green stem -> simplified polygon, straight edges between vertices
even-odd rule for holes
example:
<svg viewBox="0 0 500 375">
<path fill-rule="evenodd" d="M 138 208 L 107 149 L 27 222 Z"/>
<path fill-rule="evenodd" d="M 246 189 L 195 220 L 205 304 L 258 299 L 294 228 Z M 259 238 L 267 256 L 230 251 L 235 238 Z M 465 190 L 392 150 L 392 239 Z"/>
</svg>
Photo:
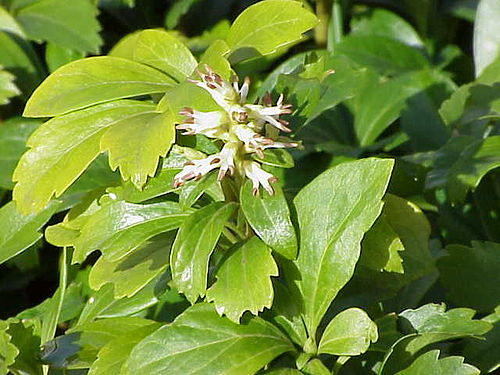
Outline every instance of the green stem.
<svg viewBox="0 0 500 375">
<path fill-rule="evenodd" d="M 331 53 L 335 53 L 335 47 L 341 40 L 343 36 L 343 12 L 342 5 L 340 0 L 333 0 L 331 11 L 331 19 L 328 26 L 327 43 L 327 48 Z"/>
<path fill-rule="evenodd" d="M 327 44 L 328 34 L 328 28 L 330 16 L 329 11 L 329 6 L 330 0 L 316 0 L 316 15 L 320 21 L 314 30 L 314 37 L 317 48 L 325 48 Z"/>
</svg>

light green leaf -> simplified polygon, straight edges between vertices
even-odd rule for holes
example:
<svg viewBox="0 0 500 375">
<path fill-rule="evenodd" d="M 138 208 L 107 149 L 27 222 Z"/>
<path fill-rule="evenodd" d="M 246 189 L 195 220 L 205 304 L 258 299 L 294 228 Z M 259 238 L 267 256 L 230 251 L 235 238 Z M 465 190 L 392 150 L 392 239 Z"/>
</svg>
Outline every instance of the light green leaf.
<svg viewBox="0 0 500 375">
<path fill-rule="evenodd" d="M 252 195 L 252 184 L 247 180 L 242 186 L 240 193 L 240 200 L 241 206 L 246 218 L 258 236 L 270 247 L 288 259 L 294 259 L 297 254 L 297 241 L 295 231 L 290 218 L 290 212 L 286 200 L 280 187 L 275 185 L 275 194 L 271 196 L 267 194 L 260 194 L 257 196 Z"/>
<path fill-rule="evenodd" d="M 30 134 L 42 123 L 38 120 L 36 120 L 17 118 L 12 118 L 0 124 L 0 187 L 11 190 L 15 184 L 12 181 L 12 174 L 21 156 L 24 152 L 26 148 L 26 141 Z"/>
<path fill-rule="evenodd" d="M 18 96 L 21 92 L 14 83 L 15 76 L 8 72 L 2 70 L 0 65 L 0 105 L 9 103 L 11 97 Z"/>
<path fill-rule="evenodd" d="M 206 192 L 214 185 L 219 185 L 217 178 L 217 173 L 212 172 L 202 177 L 200 181 L 191 181 L 182 186 L 179 192 L 179 202 L 180 206 L 184 209 L 188 209 Z"/>
<path fill-rule="evenodd" d="M 25 35 L 22 29 L 15 19 L 4 7 L 0 6 L 0 30 L 9 32 L 10 33 L 20 37 L 24 39 Z"/>
<path fill-rule="evenodd" d="M 99 258 L 92 268 L 89 275 L 89 286 L 96 290 L 100 289 L 103 285 L 109 283 L 113 284 L 114 290 L 114 294 L 116 298 L 131 297 L 167 268 L 169 260 L 170 249 L 174 239 L 174 234 L 170 232 L 162 235 L 159 235 L 143 243 L 132 253 L 117 261 L 109 261 L 103 256 Z"/>
<path fill-rule="evenodd" d="M 134 52 L 136 43 L 139 36 L 142 31 L 140 30 L 126 35 L 119 40 L 111 49 L 108 53 L 108 56 L 123 58 L 131 60 L 135 59 L 134 58 Z"/>
<path fill-rule="evenodd" d="M 273 359 L 282 353 L 293 350 L 293 346 L 283 334 L 276 327 L 257 317 L 252 318 L 247 324 L 239 325 L 217 314 L 210 304 L 198 304 L 189 308 L 172 323 L 161 328 L 143 340 L 133 349 L 127 364 L 127 374 L 140 374 L 157 375 L 171 373 L 189 375 L 193 374 L 228 375 L 249 375 L 254 374 Z"/>
<path fill-rule="evenodd" d="M 95 6 L 91 1 L 85 0 L 73 0 L 69 2 L 65 0 L 38 0 L 16 10 L 16 17 L 29 37 L 34 40 L 44 40 L 52 42 L 63 47 L 75 49 L 82 52 L 89 52 L 98 53 L 102 40 L 99 35 L 100 26 L 97 20 L 97 10 Z"/>
<path fill-rule="evenodd" d="M 476 75 L 477 78 L 486 66 L 490 64 L 499 56 L 500 50 L 500 24 L 497 22 L 500 17 L 500 3 L 495 0 L 481 0 L 478 6 L 474 26 L 474 41 L 473 45 L 474 53 L 474 60 Z"/>
<path fill-rule="evenodd" d="M 302 38 L 302 34 L 317 25 L 318 21 L 314 14 L 304 8 L 300 2 L 287 0 L 266 0 L 253 5 L 245 9 L 237 18 L 232 25 L 227 36 L 226 40 L 232 51 L 244 48 L 253 50 L 252 55 L 256 52 L 261 55 L 267 55 L 284 48 L 294 43 Z"/>
<path fill-rule="evenodd" d="M 0 375 L 7 375 L 9 371 L 9 367 L 15 362 L 15 358 L 19 355 L 19 350 L 11 341 L 11 336 L 7 332 L 9 327 L 9 323 L 5 321 L 0 321 Z"/>
<path fill-rule="evenodd" d="M 175 134 L 174 115 L 168 111 L 164 113 L 144 113 L 119 121 L 105 132 L 100 141 L 101 152 L 108 151 L 109 157 L 109 163 L 112 169 L 116 170 L 119 166 L 121 175 L 124 180 L 130 180 L 137 188 L 141 188 L 145 183 L 149 175 L 154 177 L 160 157 L 165 156 L 175 140 Z"/>
<path fill-rule="evenodd" d="M 371 343 L 377 341 L 378 337 L 377 326 L 364 311 L 358 308 L 351 308 L 341 312 L 330 321 L 321 338 L 318 349 L 318 353 L 326 353 L 341 356 L 355 356 L 363 353 L 367 350 Z"/>
<path fill-rule="evenodd" d="M 223 78 L 229 81 L 232 71 L 231 66 L 229 62 L 225 57 L 230 51 L 230 49 L 226 42 L 222 40 L 217 40 L 210 45 L 201 57 L 199 66 L 203 68 L 206 63 L 209 66 Z"/>
<path fill-rule="evenodd" d="M 186 46 L 176 38 L 169 33 L 159 30 L 143 30 L 137 37 L 135 41 L 135 47 L 133 55 L 134 60 L 158 69 L 162 71 L 177 81 L 180 82 L 192 74 L 197 65 L 197 61 Z"/>
<path fill-rule="evenodd" d="M 121 374 L 124 372 L 125 364 L 132 350 L 139 342 L 159 328 L 160 324 L 151 324 L 128 332 L 110 341 L 100 349 L 97 355 L 97 359 L 90 367 L 89 375 L 100 375 Z"/>
<path fill-rule="evenodd" d="M 194 212 L 184 221 L 179 230 L 172 248 L 170 261 L 172 276 L 172 281 L 179 291 L 185 294 L 187 299 L 193 304 L 197 300 L 198 296 L 204 296 L 206 291 L 208 267 L 210 257 L 215 247 L 225 225 L 235 208 L 235 203 L 230 203 L 215 202 Z"/>
<path fill-rule="evenodd" d="M 207 292 L 207 300 L 214 303 L 219 316 L 225 315 L 231 320 L 238 323 L 243 313 L 247 310 L 256 315 L 266 307 L 271 308 L 274 294 L 270 276 L 278 276 L 278 268 L 268 247 L 256 237 L 252 237 L 250 240 L 236 247 L 224 261 L 216 273 L 217 280 Z"/>
<path fill-rule="evenodd" d="M 0 264 L 22 252 L 39 240 L 42 236 L 39 230 L 50 218 L 57 210 L 59 202 L 54 201 L 47 205 L 43 210 L 36 214 L 22 215 L 16 208 L 15 203 L 11 201 L 0 208 L 0 222 L 3 223 L 0 227 Z"/>
<path fill-rule="evenodd" d="M 49 117 L 63 114 L 97 104 L 117 99 L 148 94 L 163 92 L 174 83 L 172 79 L 155 69 L 136 62 L 121 58 L 105 56 L 92 57 L 72 62 L 58 69 L 42 82 L 27 102 L 23 115 L 27 117 Z"/>
<path fill-rule="evenodd" d="M 323 173 L 299 192 L 294 201 L 298 216 L 300 231 L 300 249 L 297 264 L 300 275 L 298 286 L 305 301 L 304 318 L 310 336 L 314 336 L 317 327 L 327 309 L 334 298 L 351 277 L 359 256 L 361 240 L 364 234 L 372 225 L 382 210 L 381 200 L 387 186 L 392 169 L 393 161 L 372 158 L 341 164 Z"/>
<path fill-rule="evenodd" d="M 119 260 L 133 251 L 144 242 L 158 234 L 175 229 L 187 218 L 190 212 L 181 210 L 177 203 L 169 201 L 144 205 L 128 203 L 123 201 L 113 201 L 104 203 L 100 209 L 91 215 L 81 229 L 81 233 L 74 242 L 74 249 L 72 263 L 81 263 L 89 253 L 95 250 L 99 250 L 108 261 L 115 261 Z"/>
<path fill-rule="evenodd" d="M 301 370 L 301 374 L 302 373 L 306 375 L 330 375 L 331 372 L 329 370 L 322 361 L 318 358 L 314 358 L 308 362 L 307 363 Z"/>
<path fill-rule="evenodd" d="M 408 368 L 397 373 L 397 375 L 417 375 L 421 374 L 434 375 L 445 375 L 449 374 L 458 375 L 479 375 L 480 371 L 478 369 L 471 365 L 463 363 L 464 359 L 463 357 L 456 356 L 452 356 L 440 359 L 438 359 L 440 352 L 439 350 L 434 350 L 426 353 L 417 358 Z"/>
<path fill-rule="evenodd" d="M 14 172 L 13 180 L 18 182 L 14 188 L 13 197 L 22 212 L 31 212 L 40 210 L 50 200 L 53 195 L 60 196 L 84 171 L 100 152 L 100 139 L 104 131 L 110 126 L 121 120 L 153 109 L 150 104 L 137 101 L 123 100 L 93 107 L 52 119 L 41 126 L 32 134 L 27 143 L 31 149 L 24 154 Z"/>
<path fill-rule="evenodd" d="M 468 247 L 460 245 L 451 245 L 446 248 L 448 254 L 438 260 L 437 265 L 440 272 L 440 281 L 451 300 L 461 306 L 471 307 L 482 312 L 491 312 L 498 305 L 500 296 L 500 275 L 498 271 L 500 264 L 500 243 L 472 241 L 472 247 Z"/>
</svg>

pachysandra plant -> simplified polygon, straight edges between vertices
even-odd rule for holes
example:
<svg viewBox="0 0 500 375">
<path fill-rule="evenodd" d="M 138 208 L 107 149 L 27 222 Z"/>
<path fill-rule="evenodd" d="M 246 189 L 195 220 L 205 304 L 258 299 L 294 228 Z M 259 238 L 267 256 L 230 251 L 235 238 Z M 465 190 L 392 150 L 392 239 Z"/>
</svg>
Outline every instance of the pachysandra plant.
<svg viewBox="0 0 500 375">
<path fill-rule="evenodd" d="M 291 0 L 263 0 L 245 9 L 225 31 L 209 37 L 204 53 L 196 55 L 174 33 L 152 28 L 127 35 L 106 55 L 75 60 L 54 70 L 36 89 L 27 102 L 23 116 L 48 119 L 35 125 L 13 175 L 13 201 L 0 209 L 0 219 L 15 217 L 15 225 L 35 232 L 26 237 L 0 236 L 0 263 L 14 257 L 42 237 L 37 231 L 56 213 L 66 212 L 59 222 L 51 221 L 44 233 L 47 242 L 62 248 L 59 287 L 50 300 L 0 323 L 0 374 L 55 374 L 76 371 L 92 375 L 173 374 L 347 374 L 410 375 L 415 373 L 478 374 L 479 369 L 450 354 L 449 341 L 461 339 L 469 352 L 480 351 L 474 338 L 491 335 L 500 318 L 496 300 L 479 298 L 466 289 L 474 308 L 488 315 L 476 320 L 473 308 L 448 308 L 443 304 L 415 305 L 435 282 L 438 268 L 442 275 L 440 281 L 453 287 L 456 261 L 470 255 L 474 270 L 483 258 L 494 259 L 495 242 L 474 242 L 470 248 L 459 245 L 447 248 L 448 254 L 436 263 L 429 249 L 432 226 L 409 192 L 399 196 L 393 182 L 406 173 L 405 167 L 385 153 L 409 140 L 402 132 L 382 138 L 413 96 L 435 84 L 450 90 L 450 78 L 433 69 L 413 47 L 402 45 L 412 69 L 388 61 L 383 67 L 366 67 L 363 54 L 353 53 L 349 43 L 362 43 L 363 33 L 338 45 L 331 27 L 328 51 L 318 50 L 291 57 L 266 78 L 252 71 L 283 55 L 290 47 L 310 37 L 319 20 L 303 2 Z M 294 157 L 303 152 L 302 143 L 325 135 L 321 128 L 330 114 L 342 127 L 347 112 L 352 112 L 349 131 L 355 141 L 355 147 L 327 139 L 315 140 L 317 151 L 341 152 L 343 158 L 317 173 L 294 168 Z M 479 141 L 457 137 L 444 145 L 428 178 L 429 185 L 448 186 L 452 198 L 461 200 L 478 180 L 469 178 L 470 185 L 449 186 L 453 175 L 460 181 L 460 164 L 442 179 L 442 168 L 462 145 L 469 150 L 460 156 L 472 159 L 477 146 L 486 153 L 497 144 L 494 138 Z M 411 26 L 397 16 L 376 11 L 372 17 L 396 23 L 414 43 L 421 41 Z M 476 85 L 492 84 L 492 70 L 485 69 Z M 461 97 L 443 105 L 443 116 L 457 116 L 452 107 Z M 389 49 L 403 42 L 390 39 L 384 43 L 377 46 Z M 373 157 L 354 159 L 373 150 L 385 151 Z M 302 184 L 295 190 L 286 184 L 297 177 Z M 250 77 L 238 78 L 237 71 L 250 71 Z M 420 298 L 404 294 L 413 287 Z M 429 163 L 426 153 L 415 158 Z M 369 23 L 360 24 L 361 31 L 373 26 Z M 488 362 L 483 367 L 494 370 L 495 364 Z M 429 345 L 443 343 L 436 351 Z M 402 302 L 392 299 L 399 292 Z M 326 3 L 318 0 L 318 10 Z"/>
</svg>

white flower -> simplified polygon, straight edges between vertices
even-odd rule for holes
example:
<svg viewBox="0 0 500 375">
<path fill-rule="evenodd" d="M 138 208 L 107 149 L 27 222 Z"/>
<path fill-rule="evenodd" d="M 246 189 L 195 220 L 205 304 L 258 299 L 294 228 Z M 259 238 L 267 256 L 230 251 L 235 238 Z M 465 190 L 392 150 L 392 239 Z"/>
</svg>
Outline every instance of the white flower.
<svg viewBox="0 0 500 375">
<path fill-rule="evenodd" d="M 245 174 L 252 182 L 252 192 L 254 196 L 258 194 L 259 185 L 262 185 L 265 190 L 272 196 L 274 192 L 270 184 L 271 182 L 275 182 L 277 181 L 276 177 L 260 168 L 259 164 L 253 161 L 243 161 L 243 169 Z"/>
<path fill-rule="evenodd" d="M 264 158 L 264 150 L 271 148 L 286 148 L 297 147 L 298 143 L 284 137 L 279 137 L 279 131 L 290 132 L 289 123 L 279 118 L 281 114 L 291 114 L 291 105 L 283 104 L 283 95 L 278 96 L 277 104 L 273 106 L 270 94 L 266 94 L 262 99 L 261 104 L 246 104 L 250 81 L 247 76 L 240 88 L 236 77 L 231 83 L 224 80 L 209 67 L 205 66 L 206 73 L 198 71 L 201 81 L 189 80 L 208 92 L 221 109 L 217 111 L 203 112 L 188 108 L 183 108 L 180 112 L 186 119 L 175 128 L 183 131 L 184 135 L 202 134 L 210 138 L 221 140 L 224 144 L 220 152 L 203 159 L 194 160 L 186 164 L 182 171 L 175 176 L 173 186 L 177 187 L 192 179 L 197 179 L 214 169 L 219 168 L 218 180 L 220 180 L 228 174 L 238 173 L 249 178 L 252 182 L 254 195 L 258 193 L 258 189 L 261 184 L 269 194 L 274 194 L 270 183 L 277 180 L 273 175 L 263 170 L 257 162 L 252 159 L 251 154 L 256 153 L 260 158 Z"/>
</svg>

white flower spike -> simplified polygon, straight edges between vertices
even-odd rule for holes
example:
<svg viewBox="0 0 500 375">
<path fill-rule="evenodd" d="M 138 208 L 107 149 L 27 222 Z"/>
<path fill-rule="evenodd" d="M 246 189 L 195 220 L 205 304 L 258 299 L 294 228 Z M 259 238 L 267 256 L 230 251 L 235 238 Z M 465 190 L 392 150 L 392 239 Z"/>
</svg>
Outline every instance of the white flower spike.
<svg viewBox="0 0 500 375">
<path fill-rule="evenodd" d="M 186 163 L 182 171 L 174 177 L 173 187 L 179 187 L 187 181 L 200 178 L 212 170 L 219 167 L 218 180 L 222 180 L 227 174 L 231 175 L 235 173 L 248 178 L 252 181 L 254 195 L 258 194 L 258 190 L 261 185 L 271 196 L 274 192 L 270 184 L 278 180 L 273 175 L 263 170 L 258 162 L 252 159 L 254 152 L 259 158 L 264 158 L 264 150 L 271 148 L 297 148 L 299 144 L 285 137 L 279 137 L 279 131 L 290 132 L 289 123 L 278 117 L 292 112 L 290 104 L 283 104 L 283 95 L 280 95 L 274 106 L 269 92 L 262 99 L 261 104 L 250 104 L 246 103 L 250 85 L 250 81 L 247 76 L 240 88 L 237 77 L 230 83 L 224 80 L 208 66 L 204 65 L 206 73 L 198 71 L 201 81 L 194 80 L 190 81 L 208 92 L 221 109 L 210 112 L 202 112 L 187 107 L 182 109 L 179 114 L 185 117 L 184 121 L 175 127 L 185 135 L 201 134 L 213 139 L 221 140 L 224 144 L 220 152 L 203 159 L 199 159 Z"/>
</svg>

